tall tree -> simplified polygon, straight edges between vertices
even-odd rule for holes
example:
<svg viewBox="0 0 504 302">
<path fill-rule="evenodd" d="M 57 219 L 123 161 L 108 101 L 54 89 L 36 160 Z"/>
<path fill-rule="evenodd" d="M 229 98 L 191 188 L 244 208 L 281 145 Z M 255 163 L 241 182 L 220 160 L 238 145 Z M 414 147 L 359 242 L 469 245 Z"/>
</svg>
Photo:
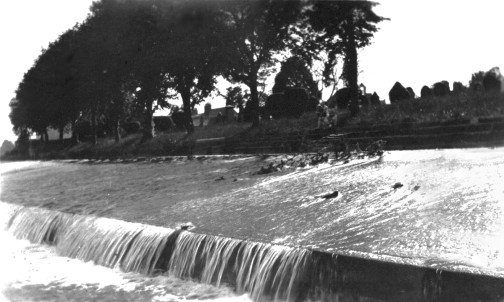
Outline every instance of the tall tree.
<svg viewBox="0 0 504 302">
<path fill-rule="evenodd" d="M 127 114 L 126 95 L 131 94 L 136 87 L 131 85 L 132 73 L 132 59 L 131 42 L 136 36 L 128 32 L 128 23 L 132 16 L 135 8 L 133 1 L 102 0 L 93 4 L 90 15 L 84 24 L 79 27 L 78 36 L 78 46 L 77 61 L 80 77 L 78 88 L 79 96 L 83 105 L 83 117 L 92 122 L 93 142 L 96 142 L 96 131 L 98 122 L 107 123 L 112 126 L 117 141 L 119 137 L 119 123 Z"/>
<path fill-rule="evenodd" d="M 362 48 L 369 45 L 374 34 L 378 29 L 376 25 L 380 22 L 387 19 L 376 14 L 372 9 L 378 3 L 369 1 L 328 1 L 312 0 L 309 5 L 306 11 L 307 20 L 311 30 L 304 31 L 303 39 L 308 42 L 304 46 L 309 52 L 314 53 L 322 51 L 327 53 L 328 59 L 325 65 L 324 75 L 328 77 L 333 74 L 332 70 L 336 65 L 338 55 L 344 55 L 342 76 L 345 83 L 350 91 L 350 110 L 353 115 L 358 114 L 358 98 L 359 94 L 358 81 L 358 58 L 357 49 Z"/>
<path fill-rule="evenodd" d="M 163 31 L 168 29 L 162 27 L 162 10 L 158 4 L 162 5 L 162 2 L 152 1 L 138 1 L 130 0 L 127 4 L 130 11 L 130 15 L 126 23 L 123 27 L 125 35 L 123 39 L 127 45 L 125 51 L 130 54 L 128 56 L 131 70 L 132 84 L 135 88 L 136 103 L 136 107 L 143 116 L 144 139 L 153 137 L 153 115 L 156 110 L 162 108 L 167 108 L 169 105 L 167 101 L 169 82 L 166 73 L 166 67 L 162 58 L 166 49 L 171 41 L 163 41 Z"/>
<path fill-rule="evenodd" d="M 118 41 L 117 36 L 112 35 L 113 30 L 112 23 L 117 21 L 109 10 L 105 9 L 107 5 L 112 5 L 114 1 L 103 1 L 94 3 L 91 9 L 91 13 L 87 20 L 79 27 L 77 43 L 78 43 L 78 51 L 76 57 L 76 61 L 79 66 L 80 80 L 77 88 L 79 101 L 82 105 L 82 111 L 81 120 L 90 121 L 91 125 L 92 137 L 93 142 L 97 143 L 97 125 L 99 122 L 103 123 L 107 114 L 111 110 L 110 105 L 112 104 L 111 95 L 118 95 L 117 89 L 120 87 L 119 74 L 114 67 L 118 65 L 116 59 L 116 53 L 112 44 L 114 41 Z"/>
<path fill-rule="evenodd" d="M 249 87 L 250 95 L 249 107 L 253 127 L 259 125 L 259 96 L 258 87 L 271 72 L 278 59 L 274 55 L 285 50 L 289 44 L 290 28 L 299 19 L 301 8 L 300 1 L 274 0 L 259 0 L 255 1 L 223 1 L 221 5 L 226 17 L 225 23 L 227 27 L 226 35 L 227 39 L 227 55 L 229 66 L 224 74 L 231 83 L 242 83 Z"/>
<path fill-rule="evenodd" d="M 45 77 L 44 76 L 39 68 L 35 68 L 40 60 L 37 60 L 34 67 L 30 68 L 23 78 L 16 91 L 16 97 L 11 100 L 10 104 L 11 111 L 9 115 L 15 134 L 20 135 L 27 131 L 32 131 L 43 136 L 46 132 L 50 124 L 50 112 L 46 109 L 50 108 L 47 105 L 47 94 L 44 88 L 47 87 L 43 81 Z"/>
<path fill-rule="evenodd" d="M 217 76 L 222 68 L 222 59 L 223 53 L 222 49 L 221 34 L 223 25 L 219 20 L 219 11 L 212 1 L 154 1 L 159 12 L 156 28 L 157 36 L 150 48 L 155 55 L 156 60 L 152 62 L 161 67 L 161 72 L 157 71 L 151 75 L 160 77 L 159 86 L 154 88 L 156 93 L 161 92 L 167 97 L 174 97 L 174 95 L 168 95 L 168 88 L 174 91 L 181 97 L 183 104 L 182 108 L 185 118 L 185 127 L 189 134 L 195 130 L 192 120 L 192 113 L 195 106 L 204 100 L 214 88 Z M 158 103 L 163 99 L 159 94 Z M 159 70 L 154 67 L 150 70 Z"/>
<path fill-rule="evenodd" d="M 77 27 L 74 27 L 61 35 L 57 41 L 51 44 L 45 55 L 47 54 L 51 73 L 46 75 L 50 77 L 50 86 L 45 87 L 51 91 L 51 96 L 49 109 L 51 112 L 51 128 L 58 129 L 60 140 L 63 140 L 64 133 L 68 131 L 68 125 L 73 124 L 78 117 L 82 108 L 76 93 L 79 77 L 78 67 L 75 63 L 76 53 L 76 43 L 75 38 Z"/>
<path fill-rule="evenodd" d="M 63 139 L 63 133 L 67 130 L 66 126 L 76 118 L 79 108 L 75 93 L 76 73 L 73 64 L 75 48 L 73 41 L 74 29 L 70 29 L 63 34 L 45 50 L 41 54 L 30 69 L 24 76 L 16 92 L 16 97 L 11 103 L 11 119 L 16 131 L 20 129 L 29 129 L 41 135 L 41 137 L 47 139 L 47 128 L 51 127 L 60 131 L 60 139 Z"/>
<path fill-rule="evenodd" d="M 293 56 L 282 62 L 280 71 L 275 77 L 275 84 L 272 89 L 272 93 L 278 93 L 282 92 L 287 88 L 294 88 L 292 87 L 302 88 L 306 89 L 313 97 L 319 97 L 319 91 L 317 85 L 317 83 L 313 80 L 313 76 L 305 60 L 298 56 Z"/>
</svg>

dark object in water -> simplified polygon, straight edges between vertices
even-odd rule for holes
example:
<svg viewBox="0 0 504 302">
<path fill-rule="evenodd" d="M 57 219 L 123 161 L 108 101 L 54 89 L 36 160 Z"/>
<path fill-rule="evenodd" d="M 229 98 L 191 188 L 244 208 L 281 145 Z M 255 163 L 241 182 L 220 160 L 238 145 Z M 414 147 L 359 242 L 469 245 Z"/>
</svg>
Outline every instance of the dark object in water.
<svg viewBox="0 0 504 302">
<path fill-rule="evenodd" d="M 181 224 L 177 227 L 179 230 L 186 231 L 194 228 L 194 226 L 191 222 L 188 222 Z"/>
<path fill-rule="evenodd" d="M 397 189 L 403 187 L 403 184 L 399 182 L 398 182 L 394 184 L 392 188 L 395 189 Z"/>
<path fill-rule="evenodd" d="M 413 188 L 415 192 L 416 191 L 420 188 L 420 187 L 421 186 L 417 185 Z"/>
<path fill-rule="evenodd" d="M 366 149 L 367 154 L 369 157 L 378 156 L 382 156 L 384 152 L 384 147 L 387 142 L 384 140 L 378 140 L 369 145 Z"/>
<path fill-rule="evenodd" d="M 267 166 L 262 166 L 260 170 L 257 172 L 255 173 L 260 175 L 263 174 L 268 174 L 274 172 L 276 172 L 278 170 L 275 166 L 273 162 L 272 162 Z"/>
<path fill-rule="evenodd" d="M 222 176 L 216 179 L 214 180 L 216 181 L 220 181 L 226 179 Z"/>
<path fill-rule="evenodd" d="M 316 196 L 318 197 L 328 199 L 337 197 L 339 194 L 338 190 L 333 192 L 322 195 Z"/>
</svg>

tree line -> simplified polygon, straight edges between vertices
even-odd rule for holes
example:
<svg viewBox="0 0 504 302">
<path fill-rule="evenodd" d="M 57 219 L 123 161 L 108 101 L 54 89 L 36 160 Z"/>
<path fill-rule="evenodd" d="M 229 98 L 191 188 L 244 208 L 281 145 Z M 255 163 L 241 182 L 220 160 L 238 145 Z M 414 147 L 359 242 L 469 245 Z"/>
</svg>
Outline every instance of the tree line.
<svg viewBox="0 0 504 302">
<path fill-rule="evenodd" d="M 99 124 L 105 125 L 106 131 L 120 140 L 120 124 L 132 118 L 141 119 L 146 137 L 152 136 L 152 118 L 156 110 L 170 107 L 169 99 L 181 98 L 185 128 L 189 134 L 194 131 L 191 114 L 195 106 L 207 98 L 214 89 L 219 75 L 234 84 L 248 87 L 247 106 L 253 127 L 259 124 L 259 109 L 260 89 L 267 77 L 271 75 L 281 54 L 291 56 L 290 64 L 313 68 L 315 62 L 323 62 L 323 83 L 328 86 L 336 83 L 335 72 L 336 65 L 340 60 L 343 64 L 341 78 L 349 89 L 351 98 L 349 109 L 355 115 L 358 110 L 358 66 L 357 49 L 369 45 L 379 22 L 386 20 L 373 12 L 374 2 L 366 1 L 268 0 L 240 1 L 211 0 L 101 0 L 92 4 L 86 20 L 63 33 L 59 38 L 44 49 L 33 65 L 25 74 L 10 104 L 11 109 L 10 118 L 16 133 L 21 136 L 33 132 L 47 138 L 48 127 L 59 130 L 61 139 L 64 132 L 73 131 L 86 123 L 91 128 L 95 142 Z M 289 71 L 286 65 L 274 86 L 276 91 L 292 82 L 288 79 Z"/>
</svg>

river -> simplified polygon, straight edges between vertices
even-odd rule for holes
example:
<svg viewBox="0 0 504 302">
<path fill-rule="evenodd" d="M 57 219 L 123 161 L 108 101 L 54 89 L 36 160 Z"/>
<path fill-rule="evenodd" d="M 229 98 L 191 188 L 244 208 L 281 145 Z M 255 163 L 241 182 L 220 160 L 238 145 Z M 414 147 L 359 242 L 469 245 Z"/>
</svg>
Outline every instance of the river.
<svg viewBox="0 0 504 302">
<path fill-rule="evenodd" d="M 124 164 L 114 163 L 91 164 L 74 162 L 33 162 L 1 164 L 1 201 L 28 207 L 41 207 L 58 212 L 106 217 L 128 222 L 177 230 L 182 225 L 189 225 L 192 233 L 278 245 L 291 249 L 299 248 L 379 261 L 504 278 L 504 149 L 469 149 L 398 151 L 387 152 L 383 158 L 365 159 L 332 165 L 327 164 L 264 175 L 254 174 L 264 162 L 261 157 L 249 157 L 225 159 L 176 159 L 168 162 L 154 163 L 145 162 Z M 23 248 L 30 257 L 41 249 L 52 255 L 51 247 L 32 246 L 26 242 Z M 337 190 L 338 197 L 330 199 L 316 197 Z M 126 278 L 121 271 L 113 271 L 121 280 Z M 250 299 L 245 295 L 235 294 L 234 299 Z M 173 278 L 171 275 L 156 278 Z M 2 256 L 4 261 L 12 256 Z M 39 258 L 33 262 L 44 263 Z"/>
</svg>

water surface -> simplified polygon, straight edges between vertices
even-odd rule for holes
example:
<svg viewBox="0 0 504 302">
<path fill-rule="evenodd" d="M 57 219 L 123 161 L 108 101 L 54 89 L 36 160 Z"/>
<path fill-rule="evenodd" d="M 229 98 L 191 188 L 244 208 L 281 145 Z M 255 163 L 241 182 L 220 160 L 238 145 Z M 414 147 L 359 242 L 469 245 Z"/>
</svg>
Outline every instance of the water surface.
<svg viewBox="0 0 504 302">
<path fill-rule="evenodd" d="M 504 148 L 491 149 L 395 151 L 389 152 L 380 160 L 358 160 L 342 165 L 323 164 L 315 167 L 261 176 L 252 174 L 264 163 L 258 156 L 236 160 L 208 160 L 176 161 L 168 163 L 104 164 L 97 165 L 57 162 L 36 163 L 15 171 L 2 172 L 2 190 L 0 201 L 31 206 L 41 206 L 68 212 L 100 215 L 161 226 L 172 227 L 189 222 L 195 226 L 194 232 L 298 246 L 339 253 L 452 270 L 468 271 L 504 277 Z M 326 200 L 316 196 L 335 189 L 341 194 L 338 198 Z M 397 182 L 403 185 L 398 188 L 392 188 Z"/>
</svg>

